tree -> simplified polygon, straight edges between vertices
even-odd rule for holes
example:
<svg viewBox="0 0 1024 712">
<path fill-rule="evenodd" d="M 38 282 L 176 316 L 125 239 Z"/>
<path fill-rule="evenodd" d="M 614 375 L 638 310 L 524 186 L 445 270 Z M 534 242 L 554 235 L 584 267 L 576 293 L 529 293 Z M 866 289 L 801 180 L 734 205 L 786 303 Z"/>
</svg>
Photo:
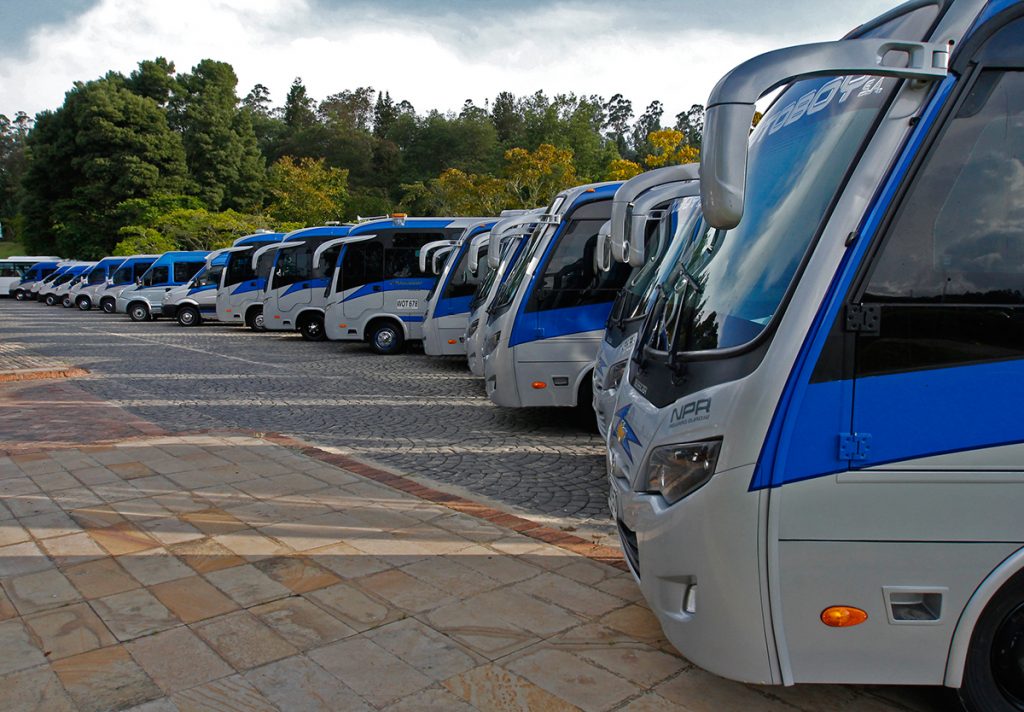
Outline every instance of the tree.
<svg viewBox="0 0 1024 712">
<path fill-rule="evenodd" d="M 629 145 L 626 139 L 629 121 L 633 116 L 632 102 L 625 98 L 620 94 L 615 94 L 604 106 L 605 119 L 602 127 L 607 129 L 607 135 L 614 142 L 619 153 L 624 156 L 628 154 Z"/>
<path fill-rule="evenodd" d="M 153 60 L 144 60 L 139 63 L 138 68 L 129 75 L 126 85 L 129 90 L 141 96 L 152 99 L 161 107 L 167 106 L 172 92 L 176 89 L 175 70 L 174 64 L 163 57 L 158 57 Z"/>
<path fill-rule="evenodd" d="M 369 131 L 373 126 L 374 106 L 373 97 L 375 93 L 373 87 L 360 87 L 353 91 L 343 91 L 332 95 L 323 100 L 318 107 L 318 116 L 321 122 L 329 126 L 349 131 Z"/>
<path fill-rule="evenodd" d="M 390 129 L 401 112 L 392 99 L 389 92 L 384 92 L 378 94 L 374 108 L 373 117 L 373 126 L 372 130 L 375 137 L 379 139 L 383 139 L 387 136 Z"/>
<path fill-rule="evenodd" d="M 529 208 L 538 207 L 547 203 L 560 190 L 577 184 L 578 180 L 573 162 L 573 155 L 571 149 L 559 149 L 549 144 L 542 144 L 533 152 L 520 148 L 509 149 L 505 154 L 506 166 L 504 172 L 511 192 L 515 199 L 514 207 Z"/>
<path fill-rule="evenodd" d="M 702 142 L 705 109 L 703 105 L 699 104 L 693 104 L 689 110 L 677 114 L 676 119 L 675 129 L 683 133 L 685 143 L 690 146 L 695 147 L 699 147 Z"/>
<path fill-rule="evenodd" d="M 438 177 L 427 182 L 407 186 L 407 201 L 403 201 L 403 206 L 414 205 L 425 214 L 452 216 L 475 216 L 496 215 L 515 201 L 510 193 L 507 181 L 484 175 L 468 174 L 453 168 L 445 171 Z"/>
<path fill-rule="evenodd" d="M 651 153 L 653 149 L 648 139 L 649 135 L 662 129 L 661 120 L 664 111 L 661 101 L 654 100 L 637 119 L 633 125 L 632 134 L 633 149 L 636 155 L 645 155 Z"/>
<path fill-rule="evenodd" d="M 178 88 L 172 100 L 172 119 L 182 133 L 189 170 L 198 187 L 199 196 L 208 207 L 214 210 L 230 207 L 252 208 L 260 203 L 264 164 L 258 148 L 249 113 L 238 111 L 237 78 L 230 64 L 204 59 L 192 69 L 191 74 L 178 75 Z"/>
<path fill-rule="evenodd" d="M 283 112 L 285 124 L 293 130 L 307 128 L 316 123 L 316 115 L 314 111 L 314 102 L 308 95 L 307 90 L 300 77 L 295 77 L 287 95 Z"/>
<path fill-rule="evenodd" d="M 12 120 L 0 113 L 0 222 L 3 226 L 5 239 L 9 241 L 19 241 L 21 226 L 18 216 L 21 197 L 21 180 L 26 168 L 26 141 L 32 126 L 32 119 L 24 112 L 18 112 Z"/>
<path fill-rule="evenodd" d="M 257 83 L 242 101 L 242 106 L 247 109 L 254 115 L 269 117 L 271 112 L 270 107 L 271 102 L 269 89 L 261 83 Z"/>
<path fill-rule="evenodd" d="M 652 132 L 647 139 L 653 147 L 653 153 L 647 155 L 645 161 L 648 168 L 654 168 L 672 165 L 680 165 L 699 161 L 700 150 L 686 143 L 684 134 L 680 131 L 671 129 Z"/>
<path fill-rule="evenodd" d="M 318 160 L 307 158 L 295 159 L 284 156 L 270 167 L 268 189 L 271 196 L 268 212 L 275 220 L 298 222 L 308 225 L 318 225 L 330 220 L 337 220 L 344 214 L 348 193 L 347 184 L 348 170 L 326 167 L 323 159 Z"/>
<path fill-rule="evenodd" d="M 126 87 L 125 78 L 114 75 L 90 82 L 77 84 L 66 95 L 63 107 L 39 114 L 27 142 L 27 165 L 22 183 L 26 194 L 21 206 L 25 217 L 26 245 L 31 251 L 81 257 L 98 257 L 108 254 L 117 240 L 118 223 L 113 208 L 127 199 L 186 192 L 189 182 L 181 138 L 169 129 L 165 113 L 154 99 L 135 94 Z"/>
<path fill-rule="evenodd" d="M 636 176 L 645 171 L 640 165 L 632 161 L 620 158 L 616 158 L 608 164 L 603 180 L 612 181 L 624 181 Z"/>
<path fill-rule="evenodd" d="M 501 144 L 508 147 L 520 144 L 523 130 L 523 116 L 515 96 L 511 92 L 503 91 L 498 94 L 494 100 L 491 112 L 491 117 L 497 132 L 498 139 Z"/>
<path fill-rule="evenodd" d="M 119 240 L 111 252 L 112 255 L 123 256 L 129 256 L 139 254 L 160 254 L 180 248 L 172 239 L 164 236 L 156 229 L 139 225 L 131 225 L 120 228 L 118 232 Z"/>
</svg>

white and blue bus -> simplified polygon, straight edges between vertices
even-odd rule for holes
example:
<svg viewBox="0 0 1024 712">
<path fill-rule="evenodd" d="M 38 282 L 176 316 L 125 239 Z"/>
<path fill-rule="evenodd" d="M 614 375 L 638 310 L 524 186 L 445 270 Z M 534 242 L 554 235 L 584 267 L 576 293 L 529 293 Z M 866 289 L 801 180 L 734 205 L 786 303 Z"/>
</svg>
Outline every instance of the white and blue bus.
<svg viewBox="0 0 1024 712">
<path fill-rule="evenodd" d="M 150 255 L 140 254 L 125 257 L 123 261 L 113 272 L 105 285 L 96 292 L 94 299 L 104 313 L 111 314 L 116 312 L 116 299 L 125 289 L 136 285 L 149 268 L 160 256 L 154 254 Z"/>
<path fill-rule="evenodd" d="M 104 258 L 98 262 L 89 272 L 83 284 L 74 291 L 73 304 L 83 311 L 88 311 L 98 305 L 97 294 L 106 288 L 110 278 L 116 270 L 127 258 L 123 256 L 113 256 Z"/>
<path fill-rule="evenodd" d="M 75 262 L 54 279 L 48 282 L 44 280 L 39 289 L 38 298 L 48 306 L 54 306 L 62 303 L 72 284 L 94 265 L 90 262 Z"/>
<path fill-rule="evenodd" d="M 478 284 L 475 270 L 470 268 L 471 256 L 476 254 L 478 267 L 482 246 L 489 239 L 490 231 L 497 221 L 492 219 L 469 226 L 451 251 L 438 280 L 427 296 L 423 327 L 423 342 L 425 354 L 431 356 L 461 356 L 465 354 L 464 337 L 468 323 L 469 307 Z"/>
<path fill-rule="evenodd" d="M 464 341 L 468 367 L 473 375 L 482 378 L 484 374 L 482 348 L 482 337 L 485 330 L 480 327 L 486 320 L 487 309 L 521 254 L 533 230 L 537 227 L 539 216 L 545 213 L 545 207 L 526 212 L 522 215 L 501 219 L 492 229 L 489 236 L 487 251 L 480 266 L 479 283 L 470 302 Z"/>
<path fill-rule="evenodd" d="M 197 326 L 208 320 L 216 320 L 218 288 L 221 282 L 222 274 L 229 259 L 228 250 L 219 250 L 208 254 L 204 266 L 185 284 L 165 291 L 161 303 L 161 317 L 176 320 L 179 325 L 187 327 Z"/>
<path fill-rule="evenodd" d="M 364 222 L 352 227 L 340 249 L 329 290 L 325 312 L 325 329 L 328 339 L 366 341 L 374 352 L 381 354 L 401 353 L 407 341 L 422 340 L 423 308 L 427 295 L 439 279 L 425 259 L 421 261 L 421 250 L 440 247 L 436 243 L 455 240 L 468 227 L 479 222 L 484 218 L 421 218 L 396 215 L 389 218 Z"/>
<path fill-rule="evenodd" d="M 18 301 L 23 301 L 29 298 L 33 286 L 55 272 L 62 264 L 59 258 L 33 258 L 39 260 L 30 265 L 16 281 L 12 279 L 7 293 Z M 14 270 L 20 270 L 20 266 Z"/>
<path fill-rule="evenodd" d="M 696 181 L 698 165 L 692 164 L 662 168 L 641 174 L 623 184 L 614 197 L 607 246 L 598 244 L 599 269 L 608 270 L 616 263 L 624 263 L 632 268 L 624 285 L 615 297 L 595 359 L 592 378 L 593 406 L 599 433 L 604 436 L 614 410 L 617 389 L 650 300 L 650 292 L 658 287 L 654 281 L 666 260 L 670 262 L 678 260 L 682 246 L 692 236 L 693 226 L 688 218 L 695 210 L 699 216 L 699 186 Z"/>
<path fill-rule="evenodd" d="M 662 288 L 629 361 L 609 439 L 609 502 L 630 568 L 670 641 L 692 662 L 723 676 L 758 683 L 881 683 L 949 686 L 970 712 L 1006 712 L 1024 709 L 1024 423 L 1024 218 L 1019 177 L 1024 160 L 1024 2 L 999 0 L 916 1 L 898 7 L 838 41 L 775 51 L 743 63 L 720 80 L 708 102 L 700 184 L 703 217 L 712 227 Z M 781 86 L 780 92 L 747 140 L 756 100 Z"/>
<path fill-rule="evenodd" d="M 173 251 L 162 254 L 138 280 L 136 285 L 127 287 L 116 297 L 116 313 L 126 313 L 135 322 L 155 320 L 160 316 L 164 293 L 175 287 L 186 284 L 205 264 L 209 251 Z"/>
<path fill-rule="evenodd" d="M 557 195 L 519 260 L 489 306 L 483 337 L 484 374 L 487 393 L 495 404 L 507 407 L 591 406 L 591 371 L 611 305 L 630 270 L 620 263 L 605 273 L 597 269 L 595 256 L 600 228 L 610 219 L 614 195 L 621 182 L 579 186 Z"/>
<path fill-rule="evenodd" d="M 278 232 L 263 231 L 237 239 L 232 246 L 224 251 L 229 255 L 216 294 L 215 316 L 217 320 L 223 323 L 240 323 L 257 329 L 262 327 L 262 294 L 271 266 L 267 263 L 262 273 L 258 273 L 258 266 L 253 258 L 256 252 L 269 245 L 278 244 L 284 239 L 285 235 Z M 273 262 L 270 255 L 265 262 Z"/>
<path fill-rule="evenodd" d="M 353 227 L 344 223 L 306 228 L 287 233 L 280 243 L 264 248 L 272 257 L 272 267 L 262 290 L 262 327 L 268 330 L 283 331 L 299 331 L 305 340 L 320 341 L 325 339 L 324 314 L 327 293 L 336 260 L 341 251 L 341 242 Z M 258 255 L 254 255 L 253 263 L 258 261 Z"/>
</svg>

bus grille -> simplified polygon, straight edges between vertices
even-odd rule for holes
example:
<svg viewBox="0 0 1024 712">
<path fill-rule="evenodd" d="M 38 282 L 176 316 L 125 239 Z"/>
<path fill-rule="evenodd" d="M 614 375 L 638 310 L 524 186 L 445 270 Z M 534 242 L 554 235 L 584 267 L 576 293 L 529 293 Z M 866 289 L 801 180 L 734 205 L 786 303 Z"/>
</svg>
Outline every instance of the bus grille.
<svg viewBox="0 0 1024 712">
<path fill-rule="evenodd" d="M 638 578 L 640 576 L 639 553 L 638 542 L 636 534 L 624 524 L 621 520 L 617 520 L 617 525 L 622 546 L 623 552 Z"/>
</svg>

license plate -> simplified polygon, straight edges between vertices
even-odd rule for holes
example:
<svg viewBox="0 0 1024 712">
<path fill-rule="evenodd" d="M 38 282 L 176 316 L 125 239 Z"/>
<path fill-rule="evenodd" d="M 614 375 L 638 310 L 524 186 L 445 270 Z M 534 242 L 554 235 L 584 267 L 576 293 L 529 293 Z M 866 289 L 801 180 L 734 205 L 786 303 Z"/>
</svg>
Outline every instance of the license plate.
<svg viewBox="0 0 1024 712">
<path fill-rule="evenodd" d="M 397 299 L 396 302 L 396 308 L 406 310 L 414 310 L 418 309 L 418 300 L 414 299 Z"/>
</svg>

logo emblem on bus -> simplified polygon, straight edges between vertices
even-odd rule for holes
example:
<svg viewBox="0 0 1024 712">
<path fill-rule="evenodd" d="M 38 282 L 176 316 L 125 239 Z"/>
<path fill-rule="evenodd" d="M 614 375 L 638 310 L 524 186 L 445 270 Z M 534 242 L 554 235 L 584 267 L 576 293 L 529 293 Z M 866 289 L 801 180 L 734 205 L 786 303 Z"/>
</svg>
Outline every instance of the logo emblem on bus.
<svg viewBox="0 0 1024 712">
<path fill-rule="evenodd" d="M 641 448 L 642 446 L 633 429 L 626 418 L 632 405 L 627 405 L 617 412 L 618 422 L 615 429 L 615 437 L 617 441 L 629 460 L 633 463 L 633 458 L 630 447 L 634 444 Z"/>
</svg>

